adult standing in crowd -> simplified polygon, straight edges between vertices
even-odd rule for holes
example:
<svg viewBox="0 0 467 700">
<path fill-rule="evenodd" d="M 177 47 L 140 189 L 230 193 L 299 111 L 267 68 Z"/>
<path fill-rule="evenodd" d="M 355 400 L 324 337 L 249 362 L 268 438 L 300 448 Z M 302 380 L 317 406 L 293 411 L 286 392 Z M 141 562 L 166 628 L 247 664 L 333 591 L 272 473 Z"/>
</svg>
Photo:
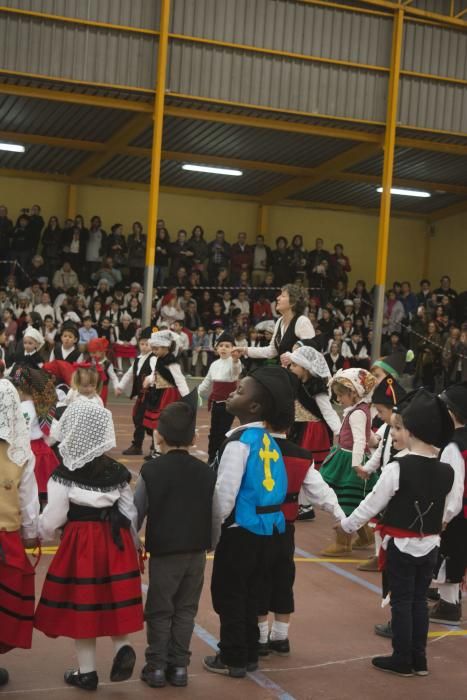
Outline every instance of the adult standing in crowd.
<svg viewBox="0 0 467 700">
<path fill-rule="evenodd" d="M 155 285 L 164 287 L 169 274 L 170 260 L 170 240 L 169 233 L 165 226 L 157 227 L 156 251 L 155 260 Z"/>
<path fill-rule="evenodd" d="M 253 359 L 270 359 L 276 357 L 281 357 L 288 352 L 292 352 L 294 346 L 298 341 L 311 340 L 315 335 L 315 330 L 310 320 L 304 313 L 307 305 L 307 301 L 301 288 L 292 284 L 287 284 L 282 289 L 276 301 L 276 311 L 282 317 L 276 322 L 273 335 L 269 345 L 264 347 L 236 347 L 237 352 Z"/>
<path fill-rule="evenodd" d="M 59 267 L 63 248 L 62 233 L 57 216 L 51 216 L 45 229 L 42 236 L 42 253 L 46 262 L 47 276 L 50 281 Z"/>
<path fill-rule="evenodd" d="M 208 245 L 204 238 L 204 231 L 202 227 L 197 224 L 192 230 L 191 238 L 189 240 L 188 244 L 193 253 L 193 257 L 191 259 L 191 271 L 196 271 L 200 273 L 200 275 L 204 276 L 206 267 L 206 261 L 208 257 Z"/>
<path fill-rule="evenodd" d="M 13 224 L 11 220 L 8 216 L 8 210 L 6 206 L 0 204 L 0 275 L 5 276 L 10 268 L 10 263 L 1 261 L 10 261 L 10 240 L 13 229 Z"/>
<path fill-rule="evenodd" d="M 105 251 L 107 242 L 107 234 L 102 228 L 102 222 L 100 216 L 93 216 L 91 220 L 91 227 L 90 227 L 87 241 L 85 257 L 86 263 L 86 276 L 91 279 L 91 275 L 97 271 L 101 263 L 102 257 Z"/>
<path fill-rule="evenodd" d="M 231 247 L 225 240 L 225 232 L 222 230 L 216 230 L 215 239 L 208 244 L 209 252 L 209 261 L 208 265 L 209 276 L 211 280 L 215 279 L 221 267 L 229 268 Z"/>
<path fill-rule="evenodd" d="M 291 277 L 291 256 L 288 244 L 288 239 L 284 236 L 279 236 L 276 240 L 276 248 L 271 253 L 271 268 L 275 285 L 280 287 L 288 283 Z"/>
<path fill-rule="evenodd" d="M 131 282 L 135 281 L 141 283 L 143 282 L 146 250 L 146 235 L 143 234 L 143 229 L 142 225 L 138 220 L 132 224 L 132 232 L 128 237 L 128 264 Z"/>
</svg>

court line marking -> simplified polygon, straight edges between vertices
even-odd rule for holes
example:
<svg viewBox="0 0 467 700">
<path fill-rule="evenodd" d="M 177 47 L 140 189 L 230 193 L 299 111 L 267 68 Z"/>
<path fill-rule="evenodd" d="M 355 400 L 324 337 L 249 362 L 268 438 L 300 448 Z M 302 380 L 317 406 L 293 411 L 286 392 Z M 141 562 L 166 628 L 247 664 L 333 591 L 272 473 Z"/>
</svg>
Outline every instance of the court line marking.
<svg viewBox="0 0 467 700">
<path fill-rule="evenodd" d="M 366 588 L 371 591 L 381 595 L 381 588 L 369 582 L 357 575 L 344 569 L 342 569 L 326 560 L 325 562 L 318 562 L 319 565 L 357 584 Z M 300 555 L 302 557 L 309 559 L 320 559 L 317 556 L 309 552 L 298 547 L 295 548 L 295 553 Z M 354 563 L 358 563 L 356 559 Z"/>
</svg>

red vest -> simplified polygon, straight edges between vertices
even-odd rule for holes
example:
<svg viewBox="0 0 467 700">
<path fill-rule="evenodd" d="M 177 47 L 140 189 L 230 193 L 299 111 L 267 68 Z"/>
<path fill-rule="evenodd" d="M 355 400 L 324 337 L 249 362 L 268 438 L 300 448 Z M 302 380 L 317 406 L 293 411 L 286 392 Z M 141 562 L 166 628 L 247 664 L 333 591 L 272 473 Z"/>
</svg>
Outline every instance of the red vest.
<svg viewBox="0 0 467 700">
<path fill-rule="evenodd" d="M 288 482 L 287 493 L 284 503 L 281 505 L 281 509 L 287 522 L 293 523 L 297 519 L 299 510 L 298 498 L 301 487 L 308 471 L 312 465 L 313 459 L 312 453 L 304 449 L 287 439 L 283 438 L 275 438 L 280 448 L 284 461 L 286 469 Z"/>
</svg>

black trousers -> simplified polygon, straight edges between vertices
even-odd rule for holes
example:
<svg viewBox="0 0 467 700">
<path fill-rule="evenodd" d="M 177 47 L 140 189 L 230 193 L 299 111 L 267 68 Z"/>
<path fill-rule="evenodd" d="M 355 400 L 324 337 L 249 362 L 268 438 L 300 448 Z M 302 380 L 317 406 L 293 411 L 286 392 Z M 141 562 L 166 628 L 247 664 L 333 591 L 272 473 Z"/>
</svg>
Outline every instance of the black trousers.
<svg viewBox="0 0 467 700">
<path fill-rule="evenodd" d="M 213 402 L 211 408 L 211 422 L 208 445 L 208 455 L 209 462 L 212 462 L 215 457 L 218 450 L 224 441 L 226 432 L 230 431 L 234 418 L 235 417 L 227 412 L 225 402 Z"/>
<path fill-rule="evenodd" d="M 143 444 L 145 435 L 146 433 L 150 434 L 143 425 L 143 421 L 146 408 L 145 403 L 138 401 L 135 407 L 133 417 L 133 421 L 135 429 L 134 431 L 132 443 L 135 447 L 141 448 Z"/>
<path fill-rule="evenodd" d="M 220 618 L 220 637 L 219 646 L 222 662 L 230 666 L 239 667 L 246 667 L 247 663 L 257 661 L 258 657 L 257 647 L 259 636 L 257 621 L 259 590 L 261 584 L 265 550 L 269 537 L 256 535 L 240 527 L 224 528 L 215 552 L 211 586 L 212 601 L 214 609 Z"/>
<path fill-rule="evenodd" d="M 386 570 L 388 584 L 391 595 L 392 629 L 393 637 L 392 643 L 394 660 L 398 663 L 411 665 L 415 659 L 425 658 L 429 622 L 427 601 L 426 596 L 437 560 L 439 548 L 435 548 L 425 556 L 417 557 L 401 552 L 395 545 L 393 540 L 389 541 L 387 552 Z"/>
<path fill-rule="evenodd" d="M 262 573 L 262 579 L 259 590 L 258 616 L 263 616 L 271 612 L 279 614 L 290 614 L 294 612 L 294 602 L 293 587 L 295 579 L 295 565 L 294 561 L 295 543 L 294 538 L 295 528 L 293 523 L 286 522 L 286 529 L 284 533 L 276 533 L 270 538 L 265 538 L 268 540 L 265 547 L 265 563 Z"/>
</svg>

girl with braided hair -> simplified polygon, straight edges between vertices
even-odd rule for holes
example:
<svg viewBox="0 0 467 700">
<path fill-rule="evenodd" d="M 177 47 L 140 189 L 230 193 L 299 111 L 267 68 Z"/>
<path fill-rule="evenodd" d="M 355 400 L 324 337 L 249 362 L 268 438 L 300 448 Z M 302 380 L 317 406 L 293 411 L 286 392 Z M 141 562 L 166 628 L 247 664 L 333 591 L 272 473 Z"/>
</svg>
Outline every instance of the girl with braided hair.
<svg viewBox="0 0 467 700">
<path fill-rule="evenodd" d="M 41 507 L 47 503 L 47 483 L 50 476 L 59 463 L 55 454 L 47 441 L 49 437 L 52 421 L 55 415 L 57 399 L 55 388 L 51 377 L 44 371 L 28 367 L 19 367 L 12 377 L 21 399 L 21 409 L 28 427 L 32 451 L 35 456 L 35 473 Z"/>
</svg>

